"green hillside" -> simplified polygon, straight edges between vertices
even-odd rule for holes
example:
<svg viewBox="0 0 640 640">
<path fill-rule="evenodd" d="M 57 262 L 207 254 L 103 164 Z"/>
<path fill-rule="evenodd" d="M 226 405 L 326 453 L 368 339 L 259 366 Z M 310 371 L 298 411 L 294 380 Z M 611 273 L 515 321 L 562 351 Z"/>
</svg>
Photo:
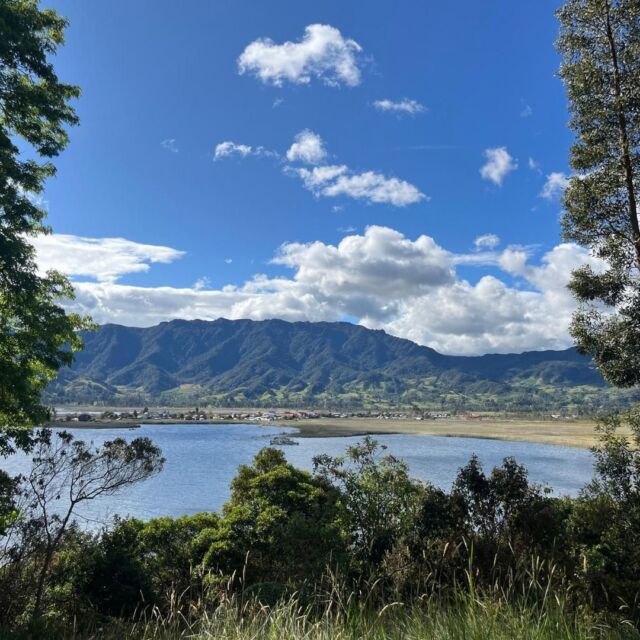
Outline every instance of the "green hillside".
<svg viewBox="0 0 640 640">
<path fill-rule="evenodd" d="M 108 404 L 144 403 L 181 404 L 253 405 L 358 407 L 419 406 L 435 408 L 483 410 L 524 410 L 559 409 L 590 411 L 627 404 L 632 394 L 608 387 L 590 360 L 573 349 L 471 357 L 446 356 L 413 342 L 349 323 L 224 320 L 211 321 L 172 321 L 148 328 L 133 328 L 110 324 L 85 335 L 85 350 L 78 354 L 73 368 L 65 370 L 49 388 L 45 400 L 56 403 L 93 402 Z"/>
</svg>

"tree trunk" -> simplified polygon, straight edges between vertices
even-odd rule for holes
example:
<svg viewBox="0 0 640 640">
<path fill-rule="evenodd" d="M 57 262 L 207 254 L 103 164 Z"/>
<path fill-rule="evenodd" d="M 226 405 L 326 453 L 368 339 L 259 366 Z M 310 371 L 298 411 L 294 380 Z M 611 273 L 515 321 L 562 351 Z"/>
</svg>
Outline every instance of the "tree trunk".
<svg viewBox="0 0 640 640">
<path fill-rule="evenodd" d="M 610 2 L 606 0 L 606 30 L 612 64 L 617 114 L 623 165 L 625 174 L 625 181 L 628 197 L 628 207 L 632 238 L 636 256 L 636 266 L 640 272 L 640 223 L 638 219 L 638 211 L 634 180 L 634 174 L 629 142 L 626 116 L 620 102 L 622 96 L 618 56 L 610 18 Z"/>
<path fill-rule="evenodd" d="M 40 618 L 42 602 L 42 597 L 44 589 L 44 585 L 48 571 L 52 556 L 52 548 L 47 548 L 43 565 L 38 578 L 36 590 L 34 607 L 32 617 L 32 621 L 36 621 Z"/>
<path fill-rule="evenodd" d="M 37 583 L 32 621 L 36 621 L 41 617 L 42 599 L 46 579 L 53 555 L 65 531 L 76 503 L 72 501 L 71 505 L 65 517 L 62 521 L 56 535 L 52 541 L 49 539 L 42 568 L 38 577 Z"/>
</svg>

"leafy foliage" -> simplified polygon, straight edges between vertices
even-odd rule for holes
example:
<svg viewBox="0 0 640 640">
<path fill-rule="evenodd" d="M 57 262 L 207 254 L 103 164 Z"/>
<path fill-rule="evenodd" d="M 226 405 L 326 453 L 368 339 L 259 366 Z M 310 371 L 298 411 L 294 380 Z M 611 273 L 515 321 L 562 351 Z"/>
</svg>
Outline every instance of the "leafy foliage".
<svg viewBox="0 0 640 640">
<path fill-rule="evenodd" d="M 631 386 L 640 383 L 640 354 L 636 346 L 640 343 L 640 229 L 638 202 L 640 182 L 640 4 L 635 0 L 568 0 L 558 12 L 561 26 L 558 48 L 564 59 L 560 73 L 565 83 L 570 103 L 571 117 L 570 124 L 577 136 L 571 152 L 571 164 L 576 173 L 571 179 L 564 197 L 565 213 L 563 223 L 565 237 L 589 248 L 593 254 L 602 260 L 602 269 L 585 266 L 575 272 L 570 286 L 582 306 L 574 317 L 571 331 L 580 350 L 593 355 L 596 363 L 607 380 L 618 386 Z"/>
<path fill-rule="evenodd" d="M 596 475 L 593 481 L 585 488 L 577 506 L 574 518 L 574 526 L 578 543 L 584 556 L 583 573 L 584 580 L 589 584 L 591 595 L 601 607 L 605 601 L 627 608 L 635 609 L 639 606 L 637 578 L 640 574 L 640 408 L 636 407 L 627 414 L 611 416 L 600 423 L 600 445 L 594 450 Z M 619 434 L 619 428 L 625 423 L 630 427 L 632 434 L 631 439 Z"/>
<path fill-rule="evenodd" d="M 341 488 L 343 514 L 342 527 L 350 533 L 350 544 L 353 555 L 359 562 L 379 564 L 397 541 L 411 529 L 420 505 L 421 486 L 409 478 L 407 464 L 392 455 L 380 455 L 387 447 L 379 445 L 373 438 L 367 437 L 359 444 L 348 448 L 346 455 L 333 458 L 326 455 L 314 457 L 314 467 L 317 475 Z"/>
<path fill-rule="evenodd" d="M 203 558 L 205 565 L 228 575 L 236 572 L 255 583 L 266 582 L 292 583 L 302 584 L 304 580 L 319 576 L 336 559 L 342 555 L 343 546 L 338 521 L 338 492 L 326 481 L 289 465 L 281 450 L 266 448 L 257 455 L 252 466 L 241 466 L 237 476 L 233 481 L 231 499 L 224 507 L 219 527 L 209 535 L 210 545 Z"/>
<path fill-rule="evenodd" d="M 99 448 L 74 439 L 72 434 L 41 429 L 34 437 L 34 454 L 30 474 L 15 481 L 13 499 L 20 516 L 15 517 L 4 533 L 4 550 L 0 556 L 0 566 L 7 564 L 11 578 L 18 581 L 14 588 L 21 583 L 21 573 L 25 561 L 29 562 L 33 579 L 26 591 L 33 592 L 32 619 L 38 620 L 41 614 L 46 587 L 54 557 L 71 526 L 78 507 L 99 497 L 112 495 L 159 472 L 164 462 L 159 449 L 147 438 L 137 438 L 128 443 L 120 438 L 103 443 Z"/>
<path fill-rule="evenodd" d="M 37 270 L 33 248 L 29 238 L 49 231 L 43 222 L 47 212 L 41 198 L 46 179 L 55 174 L 55 168 L 50 159 L 58 155 L 69 142 L 65 127 L 78 123 L 70 102 L 80 94 L 77 87 L 60 82 L 49 59 L 63 42 L 66 21 L 52 10 L 41 10 L 36 0 L 4 0 L 0 6 L 0 425 L 7 430 L 0 431 L 0 453 L 11 448 L 12 436 L 21 447 L 28 446 L 28 433 L 11 430 L 42 423 L 48 418 L 48 410 L 41 405 L 41 393 L 62 366 L 71 364 L 73 352 L 82 345 L 76 330 L 88 327 L 88 323 L 76 315 L 66 314 L 59 304 L 60 299 L 73 297 L 73 291 L 68 281 L 59 273 L 52 272 L 42 275 Z M 26 143 L 27 150 L 21 153 L 18 143 L 19 139 Z"/>
</svg>

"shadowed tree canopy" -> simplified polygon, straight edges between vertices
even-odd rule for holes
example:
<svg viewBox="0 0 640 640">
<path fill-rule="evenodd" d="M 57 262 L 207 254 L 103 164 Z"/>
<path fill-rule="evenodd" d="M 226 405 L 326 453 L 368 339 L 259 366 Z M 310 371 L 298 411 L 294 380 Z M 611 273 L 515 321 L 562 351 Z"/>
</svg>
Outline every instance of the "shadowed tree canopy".
<svg viewBox="0 0 640 640">
<path fill-rule="evenodd" d="M 579 350 L 592 354 L 603 375 L 612 383 L 619 386 L 631 386 L 640 383 L 640 224 L 638 218 L 638 199 L 640 167 L 640 0 L 568 0 L 558 13 L 561 25 L 558 48 L 563 58 L 560 74 L 566 85 L 571 111 L 570 125 L 577 134 L 571 153 L 571 164 L 574 172 L 564 196 L 565 211 L 563 225 L 565 237 L 589 248 L 594 255 L 602 260 L 602 269 L 585 266 L 574 272 L 570 286 L 581 305 L 573 320 L 571 330 Z"/>
<path fill-rule="evenodd" d="M 34 434 L 32 467 L 27 476 L 18 479 L 15 497 L 18 515 L 3 534 L 0 555 L 0 567 L 5 565 L 13 559 L 33 556 L 37 575 L 34 579 L 33 618 L 37 619 L 40 615 L 46 584 L 54 555 L 71 525 L 79 507 L 103 496 L 111 496 L 160 472 L 164 463 L 160 449 L 147 438 L 136 438 L 130 442 L 117 438 L 97 446 L 76 439 L 69 433 L 41 429 Z"/>
<path fill-rule="evenodd" d="M 65 127 L 77 124 L 77 118 L 70 101 L 80 95 L 77 87 L 60 82 L 50 61 L 63 41 L 66 21 L 54 11 L 40 9 L 36 0 L 1 0 L 0 5 L 0 453 L 8 451 L 13 438 L 23 447 L 28 445 L 28 432 L 19 428 L 41 423 L 49 416 L 40 400 L 41 392 L 61 367 L 71 362 L 72 352 L 82 346 L 75 330 L 88 326 L 78 315 L 66 314 L 59 304 L 61 299 L 73 297 L 73 291 L 66 278 L 57 272 L 39 273 L 30 237 L 50 232 L 44 224 L 46 212 L 41 196 L 47 178 L 56 174 L 51 159 L 59 154 L 69 142 Z"/>
<path fill-rule="evenodd" d="M 256 455 L 252 465 L 242 465 L 231 485 L 231 498 L 225 505 L 219 527 L 209 532 L 210 545 L 203 562 L 210 568 L 242 574 L 254 582 L 265 580 L 267 576 L 283 584 L 295 578 L 319 575 L 342 553 L 343 547 L 338 520 L 338 493 L 327 481 L 288 464 L 282 450 L 266 447 Z"/>
</svg>

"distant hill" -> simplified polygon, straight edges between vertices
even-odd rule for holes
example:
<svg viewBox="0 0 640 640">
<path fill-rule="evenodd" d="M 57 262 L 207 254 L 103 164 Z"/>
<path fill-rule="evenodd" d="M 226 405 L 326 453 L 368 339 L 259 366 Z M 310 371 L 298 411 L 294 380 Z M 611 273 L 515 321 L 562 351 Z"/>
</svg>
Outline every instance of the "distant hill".
<svg viewBox="0 0 640 640">
<path fill-rule="evenodd" d="M 170 321 L 146 329 L 109 324 L 84 335 L 85 345 L 71 369 L 65 369 L 49 388 L 44 399 L 52 403 L 95 402 L 108 404 L 153 403 L 182 405 L 215 404 L 222 406 L 301 406 L 362 407 L 409 406 L 413 404 L 435 408 L 487 410 L 580 409 L 588 411 L 628 404 L 631 393 L 609 388 L 589 358 L 578 354 L 574 349 L 472 357 L 447 356 L 410 341 L 348 323 L 229 320 L 221 319 L 214 321 Z"/>
</svg>

